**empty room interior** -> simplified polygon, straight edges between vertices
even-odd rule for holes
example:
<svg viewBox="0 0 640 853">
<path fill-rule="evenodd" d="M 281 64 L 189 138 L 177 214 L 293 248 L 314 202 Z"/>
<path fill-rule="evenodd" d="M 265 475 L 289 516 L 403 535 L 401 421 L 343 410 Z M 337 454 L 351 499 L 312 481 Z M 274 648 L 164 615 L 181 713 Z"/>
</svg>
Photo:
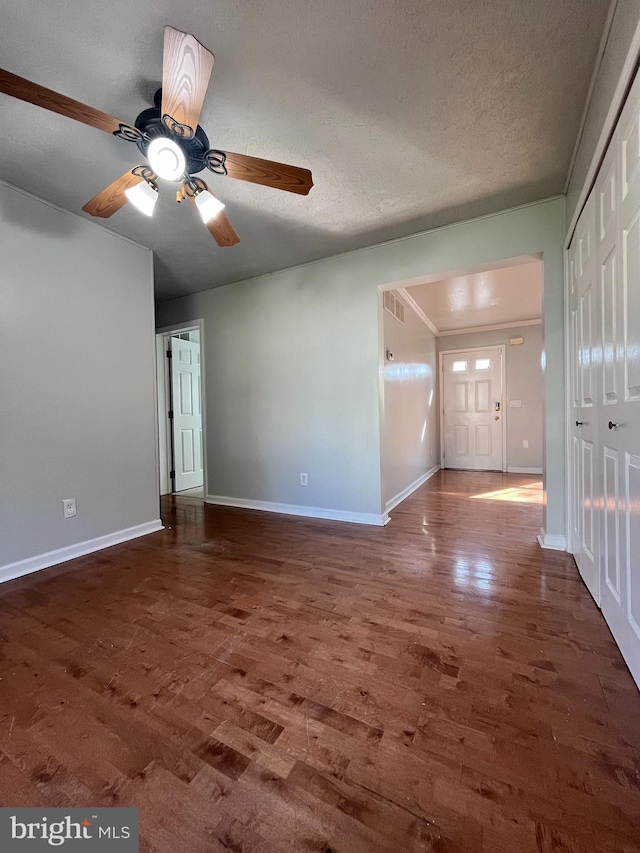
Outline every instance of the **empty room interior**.
<svg viewBox="0 0 640 853">
<path fill-rule="evenodd" d="M 0 347 L 0 850 L 92 849 L 147 853 L 238 851 L 246 853 L 640 853 L 640 0 L 417 0 L 319 4 L 241 0 L 33 4 L 4 0 L 0 36 Z"/>
</svg>

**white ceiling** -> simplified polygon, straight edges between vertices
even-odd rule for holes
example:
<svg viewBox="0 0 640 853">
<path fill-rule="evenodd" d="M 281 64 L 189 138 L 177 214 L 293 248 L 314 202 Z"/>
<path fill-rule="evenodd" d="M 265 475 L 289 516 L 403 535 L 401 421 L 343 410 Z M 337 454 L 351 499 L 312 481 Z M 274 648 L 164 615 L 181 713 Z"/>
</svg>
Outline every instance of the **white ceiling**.
<svg viewBox="0 0 640 853">
<path fill-rule="evenodd" d="M 206 174 L 242 239 L 233 248 L 218 248 L 188 205 L 175 205 L 167 187 L 150 221 L 126 205 L 105 226 L 155 250 L 157 296 L 166 298 L 271 271 L 562 192 L 610 0 L 365 0 L 310 2 L 295 0 L 192 0 L 188 4 L 174 0 L 59 0 L 35 4 L 19 0 L 3 0 L 0 57 L 2 67 L 133 123 L 138 112 L 147 107 L 161 77 L 163 26 L 168 24 L 195 34 L 217 57 L 201 120 L 212 146 L 311 168 L 316 183 L 308 198 Z M 139 159 L 134 145 L 0 94 L 1 178 L 74 212 Z"/>
<path fill-rule="evenodd" d="M 407 293 L 440 333 L 494 325 L 515 325 L 519 323 L 541 319 L 542 305 L 542 262 L 528 258 L 510 260 L 506 266 L 475 273 L 408 287 Z"/>
</svg>

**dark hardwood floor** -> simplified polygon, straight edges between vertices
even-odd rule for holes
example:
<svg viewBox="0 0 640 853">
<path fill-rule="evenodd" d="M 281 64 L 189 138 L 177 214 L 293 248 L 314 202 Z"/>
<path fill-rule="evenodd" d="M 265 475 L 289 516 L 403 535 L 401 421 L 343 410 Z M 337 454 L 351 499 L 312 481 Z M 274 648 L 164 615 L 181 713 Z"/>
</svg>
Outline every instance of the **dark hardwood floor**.
<svg viewBox="0 0 640 853">
<path fill-rule="evenodd" d="M 599 613 L 568 555 L 540 550 L 535 540 L 541 521 L 540 491 L 530 476 L 450 472 L 437 474 L 392 514 L 392 524 L 383 529 L 206 506 L 188 497 L 164 500 L 165 531 L 0 586 L 0 805 L 137 806 L 141 811 L 142 852 L 290 851 L 482 853 L 629 853 L 640 850 L 640 696 Z"/>
</svg>

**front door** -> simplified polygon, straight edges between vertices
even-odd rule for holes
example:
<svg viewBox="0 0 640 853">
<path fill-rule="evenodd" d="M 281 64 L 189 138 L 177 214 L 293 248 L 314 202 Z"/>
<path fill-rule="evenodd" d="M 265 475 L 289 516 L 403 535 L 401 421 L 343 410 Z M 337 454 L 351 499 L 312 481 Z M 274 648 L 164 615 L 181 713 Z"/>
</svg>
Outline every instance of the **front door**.
<svg viewBox="0 0 640 853">
<path fill-rule="evenodd" d="M 442 389 L 444 432 L 443 453 L 443 467 L 462 469 L 502 471 L 504 467 L 503 448 L 503 372 L 504 346 L 467 351 L 449 352 L 442 353 Z"/>
<path fill-rule="evenodd" d="M 200 344 L 172 336 L 170 339 L 171 357 L 171 374 L 173 423 L 174 492 L 203 486 L 202 426 L 200 384 Z"/>
</svg>

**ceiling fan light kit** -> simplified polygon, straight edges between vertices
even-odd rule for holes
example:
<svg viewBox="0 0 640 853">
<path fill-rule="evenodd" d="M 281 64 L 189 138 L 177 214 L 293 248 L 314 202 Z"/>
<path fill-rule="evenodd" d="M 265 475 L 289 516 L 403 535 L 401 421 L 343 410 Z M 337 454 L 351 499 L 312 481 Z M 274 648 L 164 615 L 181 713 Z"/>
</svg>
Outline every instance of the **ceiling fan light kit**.
<svg viewBox="0 0 640 853">
<path fill-rule="evenodd" d="M 165 26 L 162 87 L 156 94 L 153 107 L 140 112 L 133 126 L 100 111 L 0 68 L 0 92 L 76 120 L 133 143 L 148 160 L 149 165 L 139 165 L 122 175 L 81 208 L 94 217 L 109 218 L 128 201 L 145 215 L 151 216 L 158 198 L 157 179 L 182 182 L 175 201 L 189 199 L 219 246 L 233 246 L 240 240 L 223 210 L 225 205 L 213 196 L 206 184 L 195 175 L 206 168 L 215 174 L 306 196 L 313 185 L 311 172 L 307 169 L 211 148 L 206 133 L 198 123 L 215 58 L 194 36 Z"/>
<path fill-rule="evenodd" d="M 167 137 L 162 136 L 152 139 L 148 146 L 147 155 L 150 166 L 159 177 L 168 181 L 176 181 L 181 179 L 185 173 L 186 161 L 183 151 L 175 141 Z"/>
<path fill-rule="evenodd" d="M 224 209 L 225 205 L 211 194 L 208 190 L 201 190 L 195 196 L 195 202 L 203 222 L 207 224 L 213 219 Z"/>
<path fill-rule="evenodd" d="M 125 195 L 130 203 L 144 215 L 151 216 L 158 198 L 158 189 L 146 181 L 141 182 L 125 190 Z"/>
</svg>

